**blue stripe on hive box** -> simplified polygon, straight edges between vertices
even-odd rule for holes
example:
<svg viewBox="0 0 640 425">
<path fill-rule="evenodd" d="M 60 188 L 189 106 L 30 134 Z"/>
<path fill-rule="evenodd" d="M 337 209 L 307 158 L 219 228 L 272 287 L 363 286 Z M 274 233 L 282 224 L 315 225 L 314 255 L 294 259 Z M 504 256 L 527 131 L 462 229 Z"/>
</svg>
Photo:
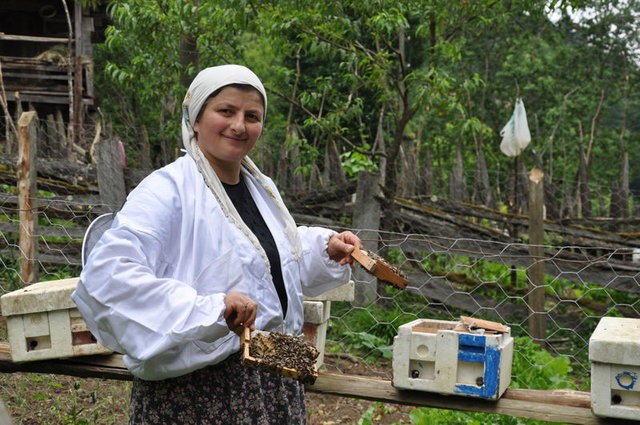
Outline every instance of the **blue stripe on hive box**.
<svg viewBox="0 0 640 425">
<path fill-rule="evenodd" d="M 455 392 L 459 394 L 479 397 L 484 398 L 493 398 L 498 392 L 501 352 L 500 348 L 496 345 L 488 343 L 487 338 L 483 335 L 459 334 L 459 343 L 458 360 L 462 362 L 479 363 L 483 364 L 484 373 L 482 377 L 482 382 L 476 382 L 476 385 L 460 384 L 456 385 Z"/>
</svg>

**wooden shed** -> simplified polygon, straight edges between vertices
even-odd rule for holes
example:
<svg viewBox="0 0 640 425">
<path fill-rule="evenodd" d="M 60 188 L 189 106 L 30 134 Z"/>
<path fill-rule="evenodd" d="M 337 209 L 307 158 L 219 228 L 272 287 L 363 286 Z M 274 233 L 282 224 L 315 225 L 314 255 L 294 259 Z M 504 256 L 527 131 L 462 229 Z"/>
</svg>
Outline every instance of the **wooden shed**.
<svg viewBox="0 0 640 425">
<path fill-rule="evenodd" d="M 71 147 L 82 146 L 84 137 L 92 137 L 84 131 L 87 114 L 94 108 L 93 67 L 93 56 L 92 45 L 102 34 L 106 22 L 104 5 L 97 8 L 85 8 L 80 0 L 28 0 L 12 1 L 2 0 L 0 4 L 0 63 L 2 74 L 3 97 L 2 120 L 0 124 L 3 128 L 2 137 L 6 134 L 5 153 L 11 153 L 12 133 L 12 124 L 21 110 L 35 109 L 40 119 L 56 127 L 46 129 L 47 133 L 69 138 L 62 143 Z"/>
</svg>

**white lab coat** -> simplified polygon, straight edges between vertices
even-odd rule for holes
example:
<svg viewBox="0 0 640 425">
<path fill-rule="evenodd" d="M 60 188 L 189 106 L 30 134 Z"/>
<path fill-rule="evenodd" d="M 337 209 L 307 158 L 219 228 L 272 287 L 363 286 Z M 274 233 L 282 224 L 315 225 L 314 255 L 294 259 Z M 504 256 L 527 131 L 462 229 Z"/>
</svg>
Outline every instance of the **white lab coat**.
<svg viewBox="0 0 640 425">
<path fill-rule="evenodd" d="M 328 239 L 335 231 L 317 227 L 298 227 L 303 254 L 296 260 L 283 233 L 283 222 L 271 196 L 280 196 L 272 182 L 272 194 L 267 193 L 248 172 L 243 170 L 245 181 L 278 246 L 288 299 L 288 311 L 284 320 L 279 300 L 267 264 L 246 236 L 224 216 L 216 199 L 206 185 L 192 158 L 187 155 L 148 176 L 131 193 L 122 210 L 118 212 L 111 229 L 107 230 L 91 252 L 72 297 L 91 331 L 101 344 L 123 355 L 124 363 L 133 375 L 150 381 L 178 376 L 221 361 L 240 349 L 238 336 L 229 330 L 223 317 L 225 293 L 240 291 L 259 303 L 256 329 L 273 330 L 296 335 L 301 333 L 303 322 L 303 295 L 316 295 L 348 282 L 350 268 L 329 259 L 326 249 Z"/>
</svg>

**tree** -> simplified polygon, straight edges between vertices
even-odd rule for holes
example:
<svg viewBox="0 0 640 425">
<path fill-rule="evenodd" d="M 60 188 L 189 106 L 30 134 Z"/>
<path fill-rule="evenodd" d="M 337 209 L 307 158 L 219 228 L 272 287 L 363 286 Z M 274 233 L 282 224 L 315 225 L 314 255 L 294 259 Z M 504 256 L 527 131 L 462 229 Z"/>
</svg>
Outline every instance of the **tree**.
<svg viewBox="0 0 640 425">
<path fill-rule="evenodd" d="M 198 64 L 219 63 L 234 59 L 239 51 L 235 48 L 239 35 L 227 28 L 235 28 L 246 23 L 249 10 L 236 7 L 238 2 L 230 1 L 205 2 L 184 0 L 116 0 L 109 4 L 108 11 L 113 21 L 106 33 L 106 40 L 99 50 L 100 67 L 104 69 L 103 79 L 99 79 L 103 103 L 114 123 L 114 129 L 121 137 L 140 144 L 129 150 L 143 167 L 155 167 L 168 162 L 174 158 L 176 149 L 181 146 L 179 121 L 182 99 L 186 91 L 186 85 L 196 74 Z"/>
<path fill-rule="evenodd" d="M 325 2 L 287 0 L 256 2 L 236 0 L 115 0 L 110 7 L 114 22 L 100 51 L 107 77 L 101 80 L 104 107 L 114 121 L 114 129 L 128 140 L 144 140 L 148 133 L 149 154 L 144 154 L 144 143 L 137 150 L 140 157 L 150 156 L 156 166 L 169 161 L 179 145 L 180 106 L 186 83 L 200 67 L 232 62 L 248 65 L 261 76 L 271 97 L 265 137 L 253 155 L 266 172 L 276 176 L 282 190 L 295 192 L 311 185 L 342 184 L 362 170 L 379 171 L 384 179 L 386 226 L 393 226 L 393 197 L 418 195 L 424 184 L 406 185 L 398 176 L 430 176 L 430 195 L 446 196 L 452 177 L 459 183 L 461 199 L 468 200 L 466 187 L 473 188 L 473 201 L 499 206 L 514 168 L 498 151 L 498 133 L 511 114 L 516 95 L 525 98 L 534 141 L 521 160 L 523 170 L 534 164 L 543 167 L 557 193 L 577 198 L 573 181 L 580 168 L 580 139 L 583 146 L 586 184 L 632 180 L 639 154 L 627 148 L 638 142 L 638 101 L 637 1 L 603 3 L 594 1 L 460 1 L 376 0 Z M 606 165 L 624 160 L 631 164 L 626 174 Z M 577 10 L 589 18 L 572 19 Z M 559 10 L 558 19 L 551 19 L 550 10 Z"/>
</svg>

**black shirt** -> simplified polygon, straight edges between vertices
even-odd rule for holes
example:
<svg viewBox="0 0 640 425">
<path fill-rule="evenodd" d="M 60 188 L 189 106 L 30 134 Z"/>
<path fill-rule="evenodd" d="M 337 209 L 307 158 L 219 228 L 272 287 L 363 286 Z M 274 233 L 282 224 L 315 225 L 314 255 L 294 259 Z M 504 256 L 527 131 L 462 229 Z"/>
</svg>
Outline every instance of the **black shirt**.
<svg viewBox="0 0 640 425">
<path fill-rule="evenodd" d="M 283 317 L 286 315 L 288 302 L 282 272 L 278 249 L 274 239 L 269 229 L 247 187 L 242 176 L 241 176 L 239 184 L 233 185 L 222 183 L 229 197 L 245 223 L 258 239 L 267 256 L 270 263 L 272 279 L 279 298 L 283 313 Z"/>
</svg>

